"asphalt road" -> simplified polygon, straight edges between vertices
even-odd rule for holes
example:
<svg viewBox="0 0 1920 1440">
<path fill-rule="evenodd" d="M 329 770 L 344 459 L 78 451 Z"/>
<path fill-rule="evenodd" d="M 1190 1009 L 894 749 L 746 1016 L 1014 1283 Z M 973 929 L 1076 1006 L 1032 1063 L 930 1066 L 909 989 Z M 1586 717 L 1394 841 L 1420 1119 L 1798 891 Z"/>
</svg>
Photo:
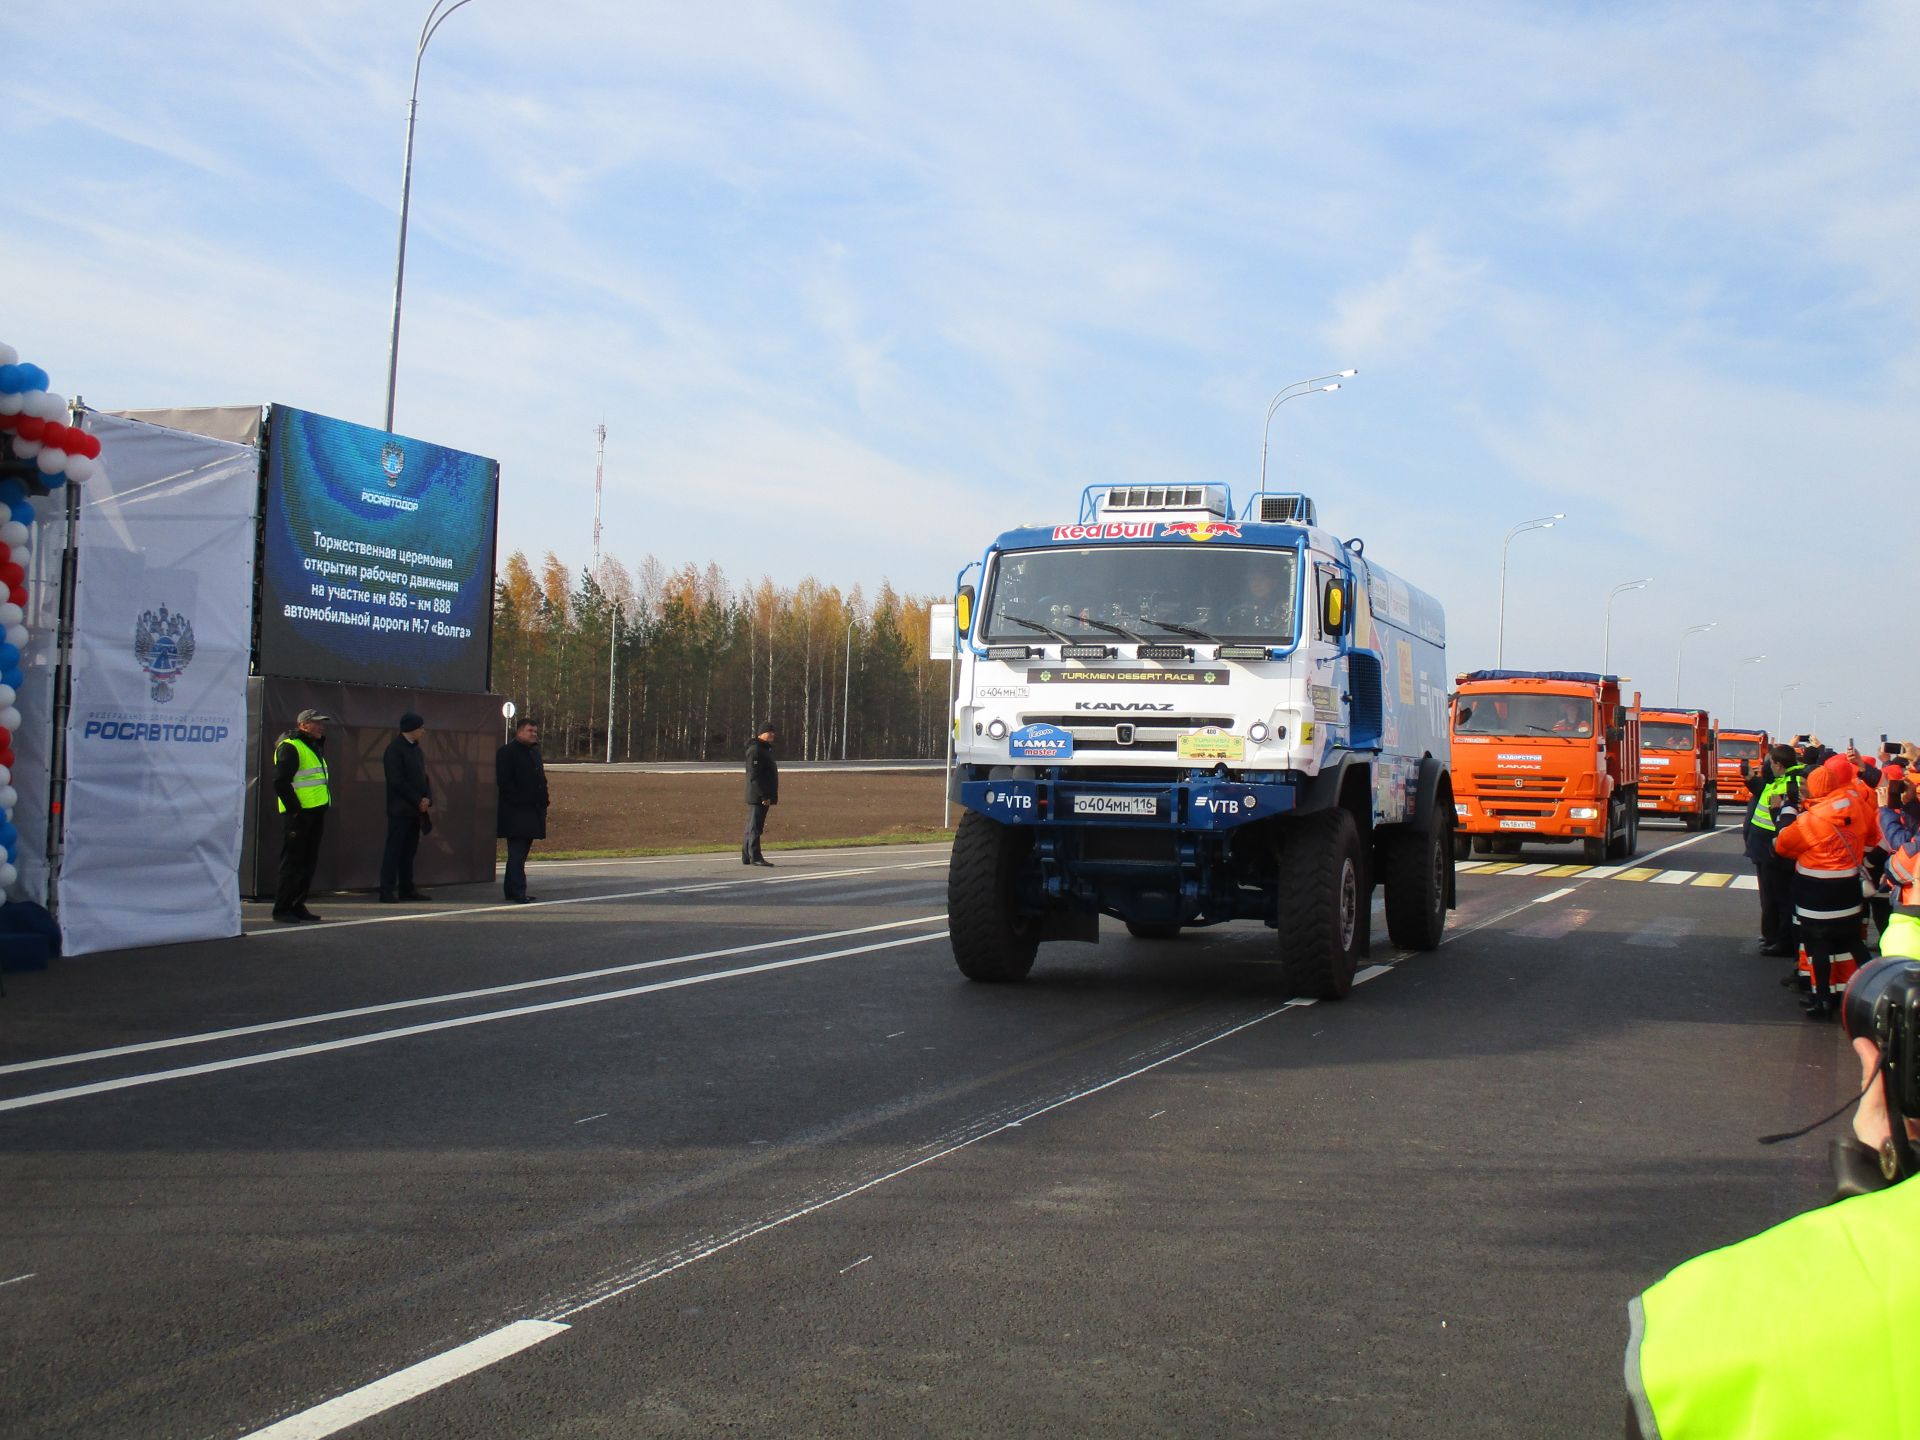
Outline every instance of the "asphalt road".
<svg viewBox="0 0 1920 1440">
<path fill-rule="evenodd" d="M 1028 984 L 980 988 L 959 978 L 942 939 L 945 852 L 935 848 L 787 855 L 770 871 L 715 856 L 534 866 L 539 906 L 504 908 L 478 890 L 410 908 L 334 902 L 325 927 L 272 928 L 238 941 L 79 960 L 8 980 L 0 1011 L 0 1433 L 10 1436 L 313 1437 L 349 1420 L 352 1437 L 830 1435 L 1610 1436 L 1619 1434 L 1625 1301 L 1685 1257 L 1760 1229 L 1824 1198 L 1826 1132 L 1771 1150 L 1754 1141 L 1838 1106 L 1856 1075 L 1834 1028 L 1808 1024 L 1753 949 L 1757 897 L 1715 881 L 1743 871 L 1736 838 L 1646 830 L 1637 878 L 1470 872 L 1441 951 L 1395 958 L 1379 923 L 1369 980 L 1344 1004 L 1292 1004 L 1266 965 L 1271 932 L 1239 925 L 1162 941 L 1046 946 Z"/>
</svg>

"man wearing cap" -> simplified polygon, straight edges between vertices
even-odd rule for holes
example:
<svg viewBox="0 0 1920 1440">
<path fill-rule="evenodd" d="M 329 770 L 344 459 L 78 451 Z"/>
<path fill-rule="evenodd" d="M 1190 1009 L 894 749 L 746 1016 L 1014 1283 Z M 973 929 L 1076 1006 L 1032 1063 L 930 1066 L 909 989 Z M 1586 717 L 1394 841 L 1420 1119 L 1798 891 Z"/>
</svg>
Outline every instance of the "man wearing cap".
<svg viewBox="0 0 1920 1440">
<path fill-rule="evenodd" d="M 516 721 L 512 737 L 496 754 L 496 779 L 499 796 L 497 835 L 508 843 L 503 886 L 506 901 L 519 904 L 533 903 L 536 898 L 527 893 L 526 864 L 534 841 L 545 838 L 550 796 L 539 747 L 539 726 L 531 717 L 523 716 Z"/>
<path fill-rule="evenodd" d="M 319 856 L 321 840 L 330 803 L 328 767 L 324 755 L 326 728 L 334 718 L 322 711 L 311 709 L 300 711 L 294 728 L 277 742 L 274 754 L 273 787 L 283 824 L 283 845 L 272 919 L 284 923 L 312 923 L 321 919 L 305 906 Z"/>
<path fill-rule="evenodd" d="M 431 787 L 420 742 L 425 730 L 425 718 L 411 711 L 399 717 L 399 732 L 384 752 L 383 763 L 386 789 L 387 833 L 380 874 L 380 900 L 384 903 L 427 900 L 431 897 L 415 888 L 414 863 L 421 835 L 431 827 Z"/>
<path fill-rule="evenodd" d="M 776 730 L 771 720 L 763 723 L 746 750 L 747 814 L 741 854 L 744 865 L 772 866 L 762 855 L 761 841 L 769 809 L 778 802 L 778 767 L 772 751 Z"/>
</svg>

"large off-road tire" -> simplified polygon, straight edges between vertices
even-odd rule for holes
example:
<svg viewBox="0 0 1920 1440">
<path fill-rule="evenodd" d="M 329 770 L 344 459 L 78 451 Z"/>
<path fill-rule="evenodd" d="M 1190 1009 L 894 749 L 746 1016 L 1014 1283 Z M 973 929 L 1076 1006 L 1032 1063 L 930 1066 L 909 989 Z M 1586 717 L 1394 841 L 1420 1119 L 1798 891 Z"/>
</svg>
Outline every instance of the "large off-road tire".
<svg viewBox="0 0 1920 1440">
<path fill-rule="evenodd" d="M 1430 951 L 1439 947 L 1444 932 L 1454 850 L 1449 817 L 1442 815 L 1430 832 L 1404 830 L 1393 833 L 1383 847 L 1383 877 L 1385 884 L 1385 909 L 1389 938 L 1397 948 Z"/>
<path fill-rule="evenodd" d="M 1147 924 L 1128 921 L 1126 927 L 1130 935 L 1138 939 L 1153 940 L 1170 940 L 1178 937 L 1182 928 L 1176 924 Z"/>
<path fill-rule="evenodd" d="M 1477 855 L 1492 855 L 1495 851 L 1493 837 L 1477 835 L 1471 838 L 1472 852 Z"/>
<path fill-rule="evenodd" d="M 1455 831 L 1452 842 L 1455 862 L 1468 860 L 1472 852 L 1472 837 Z"/>
<path fill-rule="evenodd" d="M 1350 812 L 1338 808 L 1289 821 L 1281 827 L 1277 860 L 1278 895 L 1276 916 L 1279 959 L 1285 983 L 1299 997 L 1341 999 L 1350 992 L 1358 963 L 1365 953 L 1370 912 L 1370 884 L 1356 822 Z"/>
<path fill-rule="evenodd" d="M 1603 863 L 1606 858 L 1609 844 L 1608 840 L 1603 837 L 1588 837 L 1581 841 L 1583 864 L 1596 865 Z"/>
<path fill-rule="evenodd" d="M 1682 818 L 1683 828 L 1690 833 L 1697 833 L 1704 829 L 1705 816 L 1703 812 L 1686 814 Z"/>
<path fill-rule="evenodd" d="M 968 979 L 983 982 L 1010 982 L 1024 979 L 1034 963 L 1040 929 L 1039 916 L 1021 913 L 1018 907 L 1018 877 L 1032 849 L 1032 831 L 1024 827 L 1002 825 L 970 810 L 961 819 L 951 856 L 948 885 L 948 915 L 951 947 L 957 966 Z"/>
</svg>

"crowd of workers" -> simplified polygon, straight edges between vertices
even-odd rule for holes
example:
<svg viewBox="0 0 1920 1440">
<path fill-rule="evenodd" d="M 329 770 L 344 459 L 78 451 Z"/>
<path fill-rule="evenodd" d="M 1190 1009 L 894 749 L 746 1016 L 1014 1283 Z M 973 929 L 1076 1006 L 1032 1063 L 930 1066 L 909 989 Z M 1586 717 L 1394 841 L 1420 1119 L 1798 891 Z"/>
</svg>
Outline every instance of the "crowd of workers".
<svg viewBox="0 0 1920 1440">
<path fill-rule="evenodd" d="M 1914 759 L 1906 747 L 1889 742 L 1875 755 L 1833 751 L 1811 741 L 1798 746 L 1777 743 L 1748 779 L 1753 797 L 1745 821 L 1746 850 L 1758 873 L 1761 903 L 1761 954 L 1794 958 L 1797 966 L 1781 982 L 1791 987 L 1800 983 L 1799 959 L 1804 951 L 1811 987 L 1804 1007 L 1810 1019 L 1830 1019 L 1837 1013 L 1834 984 L 1870 958 L 1868 922 L 1881 947 L 1902 942 L 1909 927 L 1920 940 L 1920 921 L 1892 911 L 1920 898 L 1906 894 L 1920 869 L 1920 786 L 1908 779 Z M 1843 954 L 1848 962 L 1836 977 L 1835 960 Z M 1920 957 L 1920 943 L 1909 947 Z"/>
</svg>

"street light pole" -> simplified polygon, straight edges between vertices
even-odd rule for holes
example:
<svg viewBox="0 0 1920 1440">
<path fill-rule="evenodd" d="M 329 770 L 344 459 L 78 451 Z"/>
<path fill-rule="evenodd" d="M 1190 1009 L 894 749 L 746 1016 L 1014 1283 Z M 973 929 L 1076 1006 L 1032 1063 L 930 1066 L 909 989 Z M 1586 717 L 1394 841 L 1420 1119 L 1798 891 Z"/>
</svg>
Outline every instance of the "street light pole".
<svg viewBox="0 0 1920 1440">
<path fill-rule="evenodd" d="M 1786 695 L 1791 691 L 1803 688 L 1804 682 L 1793 682 L 1782 687 L 1780 691 L 1776 723 L 1775 742 L 1779 744 L 1781 736 L 1785 733 L 1784 720 L 1784 706 Z"/>
<path fill-rule="evenodd" d="M 1496 669 L 1504 668 L 1504 617 L 1508 547 L 1516 535 L 1530 530 L 1552 528 L 1555 522 L 1565 518 L 1564 512 L 1557 512 L 1551 516 L 1541 517 L 1520 523 L 1508 531 L 1503 542 L 1497 634 L 1496 659 Z"/>
<path fill-rule="evenodd" d="M 1682 678 L 1682 669 L 1684 654 L 1684 640 L 1692 634 L 1707 632 L 1717 627 L 1717 622 L 1708 622 L 1689 627 L 1681 633 L 1677 651 L 1676 668 L 1676 684 L 1674 705 L 1678 706 L 1681 702 Z"/>
<path fill-rule="evenodd" d="M 408 110 L 403 177 L 403 184 L 391 327 L 384 427 L 390 433 L 393 428 L 404 271 L 410 201 L 410 182 L 420 68 L 425 49 L 437 29 L 453 12 L 471 0 L 435 0 L 423 26 L 417 45 Z"/>
<path fill-rule="evenodd" d="M 850 677 L 851 643 L 855 622 L 850 621 L 847 628 L 846 656 L 843 671 L 843 730 L 842 759 L 844 763 L 848 758 L 848 739 L 850 732 Z"/>
<path fill-rule="evenodd" d="M 1739 667 L 1737 664 L 1733 679 L 1732 699 L 1729 714 L 1729 723 L 1738 725 L 1738 689 L 1740 674 Z M 1739 665 L 1764 662 L 1768 658 L 1764 653 L 1750 657 L 1746 657 L 1740 661 Z"/>
<path fill-rule="evenodd" d="M 1613 588 L 1607 599 L 1602 674 L 1611 674 L 1610 654 L 1611 612 L 1613 601 L 1620 594 L 1645 588 L 1653 581 L 1651 576 L 1636 581 L 1623 583 Z"/>
<path fill-rule="evenodd" d="M 1278 408 L 1288 401 L 1310 394 L 1329 393 L 1340 389 L 1339 379 L 1356 377 L 1358 371 L 1354 367 L 1333 374 L 1295 382 L 1285 387 L 1273 397 L 1267 408 L 1264 422 L 1260 474 L 1260 490 L 1265 488 L 1269 437 L 1271 421 Z"/>
</svg>

